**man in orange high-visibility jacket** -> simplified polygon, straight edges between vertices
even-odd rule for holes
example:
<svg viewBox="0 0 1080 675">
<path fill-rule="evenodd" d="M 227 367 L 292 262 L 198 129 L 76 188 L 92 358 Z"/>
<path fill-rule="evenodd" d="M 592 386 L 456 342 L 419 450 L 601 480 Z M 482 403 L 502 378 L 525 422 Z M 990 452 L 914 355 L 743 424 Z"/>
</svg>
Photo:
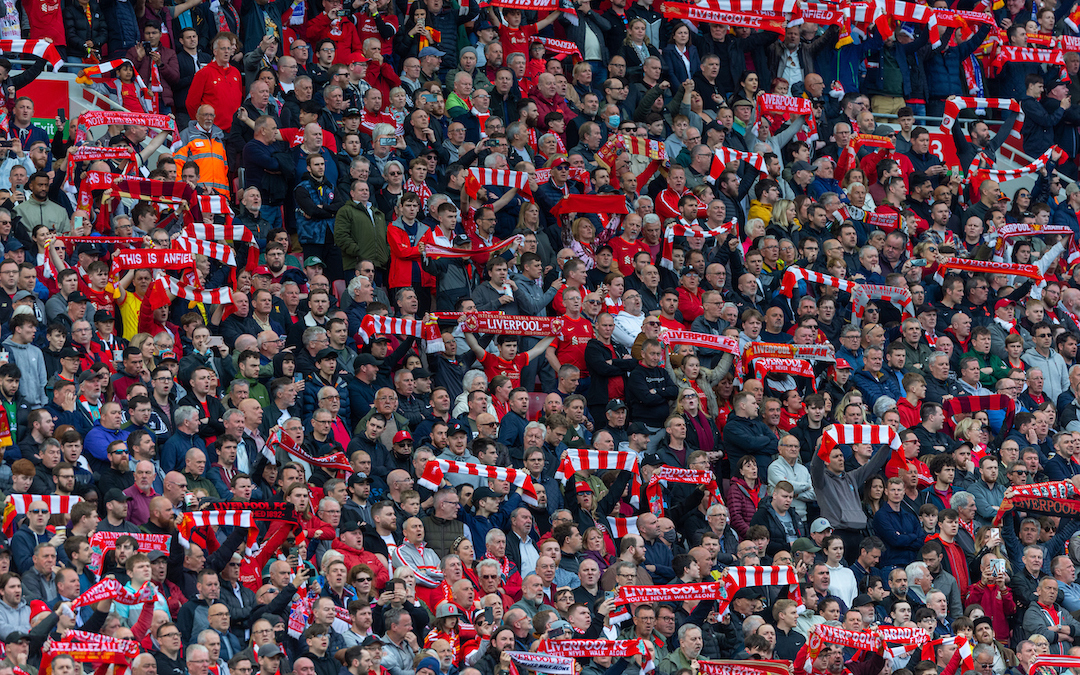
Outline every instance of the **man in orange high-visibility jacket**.
<svg viewBox="0 0 1080 675">
<path fill-rule="evenodd" d="M 181 141 L 184 143 L 174 154 L 178 174 L 182 174 L 184 164 L 188 161 L 194 161 L 199 167 L 200 184 L 228 198 L 229 192 L 227 158 L 223 142 L 224 134 L 220 128 L 214 124 L 216 114 L 212 105 L 204 104 L 197 109 L 196 118 L 189 123 L 189 127 L 181 132 Z"/>
</svg>

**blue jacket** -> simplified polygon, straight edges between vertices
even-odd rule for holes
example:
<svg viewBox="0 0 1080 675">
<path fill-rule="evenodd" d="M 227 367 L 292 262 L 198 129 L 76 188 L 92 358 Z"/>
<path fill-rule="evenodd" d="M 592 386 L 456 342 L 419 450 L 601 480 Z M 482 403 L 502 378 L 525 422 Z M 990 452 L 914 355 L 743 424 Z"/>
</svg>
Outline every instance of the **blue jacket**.
<svg viewBox="0 0 1080 675">
<path fill-rule="evenodd" d="M 108 457 L 106 452 L 108 445 L 115 441 L 125 441 L 131 430 L 119 429 L 114 431 L 105 428 L 98 422 L 94 426 L 86 435 L 84 441 L 84 450 L 96 459 L 103 462 L 108 463 Z"/>
<path fill-rule="evenodd" d="M 325 386 L 335 387 L 340 397 L 340 404 L 339 415 L 351 433 L 351 410 L 349 396 L 349 387 L 344 377 L 338 375 L 335 382 L 326 382 L 318 372 L 307 376 L 303 396 L 302 407 L 304 420 L 307 421 L 319 407 L 318 396 L 319 390 Z"/>
<path fill-rule="evenodd" d="M 916 515 L 902 507 L 896 512 L 885 502 L 873 516 L 874 531 L 886 545 L 879 564 L 882 568 L 906 565 L 915 560 L 918 553 L 924 542 L 924 537 L 920 523 Z"/>
<path fill-rule="evenodd" d="M 1074 462 L 1059 455 L 1056 455 L 1044 465 L 1044 470 L 1048 478 L 1052 481 L 1062 481 L 1067 480 L 1075 475 L 1080 474 L 1080 467 Z"/>
<path fill-rule="evenodd" d="M 336 176 L 330 176 L 330 165 L 333 159 L 327 159 L 327 175 L 320 181 L 306 173 L 293 192 L 296 205 L 295 214 L 299 241 L 303 244 L 323 244 L 327 242 L 327 234 L 333 241 L 333 231 L 337 212 L 345 202 L 345 195 L 339 190 L 335 190 Z M 324 147 L 323 152 L 329 153 Z"/>
<path fill-rule="evenodd" d="M 1054 209 L 1051 221 L 1053 225 L 1069 227 L 1073 232 L 1075 236 L 1080 236 L 1080 225 L 1078 225 L 1078 215 L 1069 205 L 1067 200 L 1062 202 Z"/>
<path fill-rule="evenodd" d="M 183 467 L 186 454 L 191 448 L 197 448 L 206 453 L 205 441 L 197 435 L 188 436 L 176 430 L 163 447 L 160 456 L 160 464 L 163 471 L 180 471 Z"/>
<path fill-rule="evenodd" d="M 683 59 L 677 52 L 674 44 L 668 44 L 664 49 L 661 56 L 664 71 L 672 82 L 684 82 L 700 71 L 701 62 L 696 47 L 692 44 L 687 44 L 687 57 L 690 63 L 690 72 L 688 73 Z"/>
<path fill-rule="evenodd" d="M 33 567 L 33 555 L 35 547 L 52 539 L 54 534 L 47 531 L 39 536 L 27 527 L 23 525 L 13 536 L 11 542 L 12 564 L 14 570 L 22 574 Z M 64 565 L 69 562 L 62 546 L 56 550 L 58 564 Z"/>
<path fill-rule="evenodd" d="M 673 553 L 669 546 L 658 538 L 651 543 L 646 541 L 645 546 L 646 550 L 645 557 L 642 567 L 649 565 L 655 566 L 655 571 L 650 573 L 654 584 L 658 585 L 667 583 L 676 577 L 672 566 L 673 560 Z"/>
<path fill-rule="evenodd" d="M 875 401 L 882 396 L 888 396 L 898 401 L 901 397 L 896 379 L 883 371 L 880 380 L 874 378 L 871 374 L 864 370 L 853 372 L 851 379 L 855 387 L 862 393 L 865 401 Z"/>
<path fill-rule="evenodd" d="M 461 505 L 459 508 L 458 519 L 465 523 L 469 529 L 474 548 L 482 558 L 486 553 L 486 535 L 493 529 L 501 529 L 509 524 L 510 516 L 514 510 L 521 506 L 522 500 L 521 495 L 514 491 L 500 506 L 499 511 L 488 517 L 479 517 Z"/>
<path fill-rule="evenodd" d="M 926 69 L 930 97 L 944 99 L 951 95 L 965 96 L 970 94 L 963 73 L 963 61 L 969 58 L 985 39 L 989 32 L 990 26 L 986 24 L 981 24 L 978 30 L 972 38 L 954 47 L 947 46 L 952 35 L 948 30 L 943 37 L 944 47 L 930 52 L 926 62 Z"/>
<path fill-rule="evenodd" d="M 511 411 L 506 413 L 501 421 L 498 437 L 498 440 L 509 448 L 514 448 L 523 449 L 523 437 L 528 420 Z"/>
</svg>

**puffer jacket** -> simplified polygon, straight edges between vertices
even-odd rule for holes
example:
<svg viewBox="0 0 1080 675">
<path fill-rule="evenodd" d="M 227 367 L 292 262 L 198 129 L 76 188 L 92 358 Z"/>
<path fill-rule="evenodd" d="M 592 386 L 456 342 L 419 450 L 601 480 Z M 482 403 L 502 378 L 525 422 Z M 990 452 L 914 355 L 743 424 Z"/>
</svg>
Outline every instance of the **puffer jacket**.
<svg viewBox="0 0 1080 675">
<path fill-rule="evenodd" d="M 930 52 L 925 64 L 930 97 L 944 99 L 951 95 L 965 96 L 968 90 L 963 73 L 963 62 L 970 57 L 986 38 L 991 27 L 987 24 L 980 24 L 978 31 L 972 38 L 954 47 L 948 46 L 949 32 L 944 37 L 944 47 Z"/>
<path fill-rule="evenodd" d="M 84 58 L 89 54 L 84 46 L 86 41 L 90 41 L 99 48 L 105 45 L 108 40 L 108 28 L 104 14 L 96 0 L 89 0 L 90 22 L 82 5 L 75 1 L 64 4 L 63 14 L 68 51 L 69 55 Z"/>
<path fill-rule="evenodd" d="M 312 177 L 310 173 L 305 173 L 303 178 L 294 191 L 294 197 L 296 201 L 296 217 L 299 241 L 303 244 L 325 244 L 328 238 L 333 241 L 336 213 L 345 203 L 345 196 L 323 177 L 319 179 Z"/>
<path fill-rule="evenodd" d="M 755 488 L 751 488 L 742 477 L 731 478 L 730 488 L 727 497 L 727 504 L 730 514 L 730 522 L 731 526 L 741 538 L 745 537 L 746 532 L 762 500 L 767 500 L 767 484 L 759 480 Z"/>
</svg>

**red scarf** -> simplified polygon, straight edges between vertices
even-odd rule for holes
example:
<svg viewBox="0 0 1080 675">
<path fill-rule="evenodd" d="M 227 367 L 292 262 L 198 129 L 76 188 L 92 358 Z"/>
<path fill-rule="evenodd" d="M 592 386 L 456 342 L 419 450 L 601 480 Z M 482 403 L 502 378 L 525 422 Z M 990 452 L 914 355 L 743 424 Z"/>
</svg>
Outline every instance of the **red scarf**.
<svg viewBox="0 0 1080 675">
<path fill-rule="evenodd" d="M 512 564 L 508 557 L 504 555 L 502 559 L 495 558 L 490 552 L 487 552 L 484 557 L 485 560 L 492 560 L 496 562 L 500 565 L 500 574 L 504 583 L 508 581 L 513 572 Z"/>
<path fill-rule="evenodd" d="M 949 562 L 950 571 L 955 578 L 960 589 L 961 596 L 965 596 L 969 585 L 968 567 L 967 566 L 968 562 L 962 549 L 954 542 L 950 543 L 943 540 L 939 534 L 934 534 L 929 539 L 934 539 L 938 540 L 944 549 L 945 555 Z"/>
</svg>

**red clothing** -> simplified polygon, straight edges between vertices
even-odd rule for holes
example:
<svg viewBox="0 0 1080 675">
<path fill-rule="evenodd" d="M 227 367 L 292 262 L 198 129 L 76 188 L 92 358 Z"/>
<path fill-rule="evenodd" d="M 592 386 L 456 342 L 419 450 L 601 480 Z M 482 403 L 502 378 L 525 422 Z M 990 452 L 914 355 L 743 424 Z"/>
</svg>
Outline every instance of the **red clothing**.
<svg viewBox="0 0 1080 675">
<path fill-rule="evenodd" d="M 54 45 L 60 47 L 66 47 L 66 35 L 61 3 L 59 0 L 41 0 L 23 4 L 24 9 L 27 13 L 29 21 L 29 39 L 33 40 L 48 38 L 52 39 Z"/>
<path fill-rule="evenodd" d="M 563 330 L 555 340 L 553 344 L 558 359 L 561 364 L 571 364 L 577 366 L 580 370 L 580 378 L 586 378 L 590 376 L 584 360 L 584 353 L 587 343 L 594 336 L 592 324 L 584 317 L 573 319 L 564 315 Z"/>
<path fill-rule="evenodd" d="M 512 53 L 520 53 L 528 59 L 528 52 L 530 39 L 538 33 L 535 25 L 522 25 L 515 29 L 505 25 L 498 28 L 499 36 L 499 41 L 504 49 L 504 58 L 503 62 L 506 63 Z"/>
<path fill-rule="evenodd" d="M 383 55 L 389 55 L 393 53 L 393 41 L 382 38 L 376 20 L 368 13 L 365 12 L 355 15 L 356 23 L 356 31 L 359 36 L 361 43 L 368 38 L 379 38 L 382 44 L 381 51 Z M 395 34 L 400 27 L 398 17 L 392 13 L 381 14 L 379 18 L 384 22 L 394 27 Z"/>
<path fill-rule="evenodd" d="M 621 236 L 609 240 L 608 245 L 613 249 L 613 262 L 618 269 L 623 275 L 628 277 L 634 274 L 633 260 L 635 255 L 639 252 L 643 252 L 650 253 L 649 249 L 640 238 L 632 242 L 628 242 Z"/>
<path fill-rule="evenodd" d="M 921 399 L 914 407 L 906 398 L 901 398 L 897 404 L 897 409 L 900 416 L 900 423 L 905 428 L 911 428 L 920 423 L 920 414 L 922 403 Z"/>
<path fill-rule="evenodd" d="M 387 107 L 389 107 L 389 92 L 393 88 L 401 85 L 401 80 L 390 64 L 384 61 L 381 65 L 369 62 L 368 69 L 364 79 L 373 87 L 379 90 L 382 94 L 382 100 Z"/>
<path fill-rule="evenodd" d="M 685 328 L 688 329 L 694 320 L 703 314 L 703 308 L 701 297 L 703 291 L 699 288 L 696 293 L 692 293 L 681 285 L 678 289 L 679 301 L 679 307 L 682 313 Z"/>
<path fill-rule="evenodd" d="M 375 555 L 364 550 L 358 550 L 346 545 L 339 540 L 335 540 L 332 545 L 332 549 L 340 552 L 344 555 L 347 568 L 352 569 L 355 565 L 363 563 L 369 566 L 375 574 L 373 584 L 377 590 L 382 591 L 389 579 L 389 575 L 386 569 Z"/>
<path fill-rule="evenodd" d="M 351 20 L 340 18 L 331 20 L 325 12 L 321 12 L 317 16 L 306 23 L 306 32 L 308 41 L 313 44 L 327 38 L 331 39 L 335 42 L 336 48 L 334 64 L 349 64 L 354 53 L 362 52 L 363 42 Z"/>
<path fill-rule="evenodd" d="M 784 431 L 790 431 L 806 413 L 806 406 L 802 404 L 801 409 L 798 413 L 790 413 L 785 406 L 781 408 L 781 417 L 778 427 Z"/>
<path fill-rule="evenodd" d="M 561 112 L 564 116 L 564 120 L 567 125 L 577 116 L 570 108 L 564 97 L 556 93 L 551 99 L 544 97 L 535 85 L 532 89 L 529 97 L 535 102 L 538 108 L 539 118 L 537 125 L 540 129 L 546 132 L 548 129 L 544 120 L 547 114 L 553 112 Z"/>
<path fill-rule="evenodd" d="M 565 315 L 566 309 L 563 299 L 563 292 L 568 288 L 575 288 L 582 294 L 582 303 L 585 299 L 585 295 L 590 291 L 585 285 L 576 287 L 566 286 L 557 293 L 552 301 L 551 306 L 555 311 L 556 315 Z M 474 241 L 474 247 L 477 245 Z"/>
<path fill-rule="evenodd" d="M 244 92 L 240 72 L 231 65 L 222 67 L 213 61 L 194 74 L 187 98 L 187 109 L 190 116 L 194 118 L 199 107 L 204 104 L 209 104 L 217 111 L 235 111 L 243 104 Z M 231 127 L 233 115 L 221 115 L 215 121 L 224 132 L 228 132 Z"/>
<path fill-rule="evenodd" d="M 1003 631 L 1002 635 L 1007 635 L 1009 630 L 1009 622 L 1006 617 L 1011 616 L 1016 613 L 1016 604 L 1008 586 L 1001 590 L 997 585 L 986 587 L 981 580 L 969 587 L 964 599 L 965 607 L 977 603 L 984 608 L 987 616 L 992 617 L 995 634 L 999 629 Z"/>
<path fill-rule="evenodd" d="M 682 193 L 677 193 L 670 188 L 666 188 L 659 193 L 655 202 L 655 213 L 660 217 L 662 222 L 670 218 L 681 220 L 682 218 L 678 208 L 678 203 L 683 196 L 694 194 L 688 189 L 684 189 Z M 698 217 L 703 218 L 707 217 L 707 207 L 709 206 L 698 198 Z"/>
<path fill-rule="evenodd" d="M 529 357 L 527 353 L 519 353 L 511 362 L 497 355 L 485 351 L 480 360 L 489 382 L 497 375 L 505 375 L 511 379 L 512 387 L 520 387 L 522 369 L 528 365 Z"/>
<path fill-rule="evenodd" d="M 361 134 L 372 135 L 374 127 L 378 124 L 383 123 L 389 124 L 396 127 L 398 122 L 390 115 L 381 112 L 377 113 L 372 113 L 365 109 L 361 109 L 361 120 L 359 130 Z"/>
<path fill-rule="evenodd" d="M 395 220 L 387 229 L 387 238 L 391 254 L 389 278 L 389 284 L 392 289 L 408 286 L 413 286 L 413 269 L 414 265 L 418 267 L 421 256 L 417 245 L 413 244 L 408 234 L 399 224 L 400 220 Z M 420 276 L 422 287 L 432 289 L 436 287 L 435 277 L 421 269 Z M 422 240 L 429 241 L 432 235 L 429 229 L 417 220 L 417 244 Z"/>
</svg>

